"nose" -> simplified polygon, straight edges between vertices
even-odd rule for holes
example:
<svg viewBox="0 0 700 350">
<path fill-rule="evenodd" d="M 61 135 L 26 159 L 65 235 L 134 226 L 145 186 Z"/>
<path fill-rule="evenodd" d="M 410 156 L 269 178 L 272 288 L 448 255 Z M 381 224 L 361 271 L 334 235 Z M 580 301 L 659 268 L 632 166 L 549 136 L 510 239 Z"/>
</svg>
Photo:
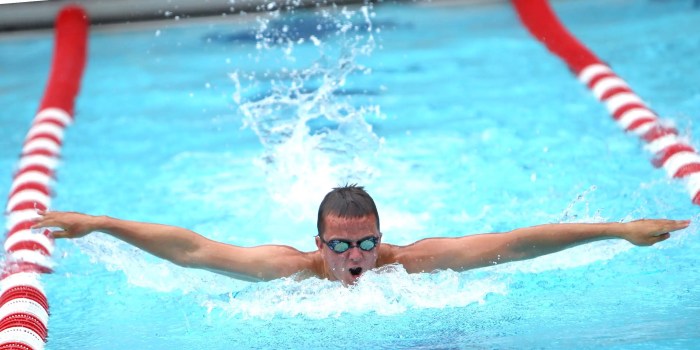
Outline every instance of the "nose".
<svg viewBox="0 0 700 350">
<path fill-rule="evenodd" d="M 356 247 L 351 247 L 348 252 L 348 257 L 351 261 L 355 261 L 356 262 L 362 260 L 363 256 L 359 248 L 359 247 L 354 246 Z"/>
</svg>

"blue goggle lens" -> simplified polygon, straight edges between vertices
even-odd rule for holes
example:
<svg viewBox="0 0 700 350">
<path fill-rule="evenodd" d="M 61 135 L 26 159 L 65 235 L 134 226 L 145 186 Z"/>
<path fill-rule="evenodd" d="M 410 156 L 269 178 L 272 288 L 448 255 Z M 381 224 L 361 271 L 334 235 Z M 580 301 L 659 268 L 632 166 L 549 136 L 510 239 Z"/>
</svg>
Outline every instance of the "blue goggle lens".
<svg viewBox="0 0 700 350">
<path fill-rule="evenodd" d="M 376 237 L 370 237 L 357 242 L 355 246 L 351 241 L 339 240 L 332 240 L 326 243 L 330 249 L 337 253 L 342 253 L 348 250 L 352 247 L 356 246 L 365 251 L 370 251 L 376 247 L 377 239 Z"/>
</svg>

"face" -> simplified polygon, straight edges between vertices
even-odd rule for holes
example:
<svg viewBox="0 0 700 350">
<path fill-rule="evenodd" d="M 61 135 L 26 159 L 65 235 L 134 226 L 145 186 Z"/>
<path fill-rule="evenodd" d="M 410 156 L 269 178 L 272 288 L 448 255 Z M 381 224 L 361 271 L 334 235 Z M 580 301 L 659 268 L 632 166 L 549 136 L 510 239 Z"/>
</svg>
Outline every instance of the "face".
<svg viewBox="0 0 700 350">
<path fill-rule="evenodd" d="M 316 242 L 317 246 L 320 251 L 331 279 L 339 280 L 346 284 L 353 284 L 359 278 L 361 274 L 376 267 L 380 242 L 378 241 L 374 249 L 367 251 L 363 250 L 355 243 L 365 238 L 374 237 L 382 238 L 376 225 L 376 219 L 373 214 L 359 218 L 343 218 L 330 215 L 325 217 L 324 222 L 325 230 L 322 238 L 327 242 L 334 240 L 344 240 L 353 242 L 354 246 L 342 253 L 337 253 L 332 250 L 316 236 Z"/>
</svg>

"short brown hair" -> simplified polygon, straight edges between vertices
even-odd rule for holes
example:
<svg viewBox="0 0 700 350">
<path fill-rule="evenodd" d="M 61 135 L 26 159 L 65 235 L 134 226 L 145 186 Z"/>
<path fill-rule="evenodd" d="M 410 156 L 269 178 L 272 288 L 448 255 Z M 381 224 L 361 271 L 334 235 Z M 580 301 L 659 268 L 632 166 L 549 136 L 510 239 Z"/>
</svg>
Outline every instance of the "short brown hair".
<svg viewBox="0 0 700 350">
<path fill-rule="evenodd" d="M 355 184 L 351 184 L 340 187 L 336 187 L 325 196 L 319 207 L 317 223 L 318 235 L 322 238 L 324 230 L 324 218 L 329 215 L 345 218 L 358 218 L 367 216 L 372 214 L 375 216 L 377 229 L 379 230 L 380 224 L 378 212 L 375 203 L 369 194 L 365 191 L 363 187 Z"/>
</svg>

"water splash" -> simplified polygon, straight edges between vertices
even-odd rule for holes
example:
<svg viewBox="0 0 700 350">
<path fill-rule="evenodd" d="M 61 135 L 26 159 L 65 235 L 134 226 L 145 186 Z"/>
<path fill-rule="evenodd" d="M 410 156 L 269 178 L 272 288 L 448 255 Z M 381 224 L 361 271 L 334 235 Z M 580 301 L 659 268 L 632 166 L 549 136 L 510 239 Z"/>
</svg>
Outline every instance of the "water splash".
<svg viewBox="0 0 700 350">
<path fill-rule="evenodd" d="M 355 286 L 347 287 L 336 281 L 296 276 L 274 280 L 269 282 L 251 283 L 240 281 L 205 271 L 181 268 L 164 261 L 159 261 L 143 252 L 111 237 L 92 234 L 74 242 L 84 254 L 101 263 L 110 271 L 124 272 L 130 286 L 137 286 L 164 293 L 177 293 L 188 294 L 210 312 L 221 312 L 231 317 L 266 319 L 281 317 L 303 317 L 318 319 L 341 316 L 345 314 L 361 314 L 374 313 L 382 315 L 400 314 L 412 309 L 435 309 L 464 306 L 484 303 L 489 295 L 504 295 L 508 293 L 508 275 L 470 271 L 461 273 L 450 270 L 438 271 L 432 273 L 410 274 L 400 265 L 390 265 L 366 272 Z M 349 303 L 338 303 L 337 300 L 353 300 Z"/>
<path fill-rule="evenodd" d="M 371 161 L 383 142 L 373 129 L 370 120 L 383 117 L 378 106 L 360 105 L 347 92 L 357 74 L 371 74 L 371 70 L 359 63 L 361 58 L 370 56 L 375 46 L 369 5 L 356 11 L 326 9 L 318 12 L 317 31 L 301 32 L 275 21 L 283 10 L 272 11 L 269 18 L 260 17 L 256 36 L 258 56 L 251 59 L 262 62 L 265 55 L 277 55 L 275 71 L 238 71 L 230 74 L 236 88 L 233 97 L 244 118 L 244 126 L 255 133 L 264 149 L 264 155 L 256 162 L 266 173 L 267 188 L 273 199 L 291 213 L 291 217 L 301 220 L 313 218 L 320 199 L 331 187 L 348 182 L 369 183 L 378 174 Z M 143 253 L 118 242 L 95 242 L 90 239 L 105 239 L 92 236 L 80 241 L 81 249 L 105 263 L 108 269 L 124 271 L 130 284 L 164 292 L 196 293 L 196 297 L 210 310 L 222 311 L 232 316 L 263 318 L 302 316 L 312 318 L 337 317 L 344 314 L 397 314 L 413 309 L 460 307 L 485 301 L 489 294 L 506 294 L 508 287 L 508 280 L 513 273 L 532 273 L 579 266 L 608 259 L 631 246 L 624 242 L 602 242 L 530 261 L 497 266 L 480 273 L 444 271 L 427 274 L 408 274 L 400 265 L 367 272 L 356 286 L 347 288 L 335 282 L 313 278 L 298 281 L 293 278 L 251 284 L 200 271 L 186 270 L 164 262 L 154 262 Z M 599 221 L 599 214 L 590 215 L 586 198 L 596 187 L 591 187 L 570 204 L 560 217 L 559 222 Z M 318 56 L 305 66 L 309 49 L 316 49 Z M 576 207 L 582 203 L 587 205 L 583 214 Z M 354 300 L 339 305 L 338 300 Z"/>
<path fill-rule="evenodd" d="M 123 272 L 130 286 L 137 286 L 161 292 L 180 292 L 184 294 L 195 293 L 202 295 L 208 295 L 225 292 L 242 288 L 247 282 L 238 281 L 222 275 L 218 275 L 207 271 L 183 268 L 154 257 L 145 252 L 109 236 L 94 233 L 77 240 L 72 241 L 85 255 L 89 256 L 92 262 L 100 262 L 108 271 Z"/>
<path fill-rule="evenodd" d="M 375 46 L 371 17 L 372 5 L 366 5 L 355 11 L 336 7 L 318 10 L 314 14 L 319 30 L 305 33 L 274 21 L 290 21 L 281 13 L 292 12 L 294 7 L 277 6 L 275 11 L 259 15 L 256 35 L 258 56 L 251 59 L 262 62 L 270 56 L 283 57 L 282 61 L 271 59 L 277 69 L 273 71 L 238 71 L 230 74 L 235 86 L 234 98 L 244 118 L 244 126 L 255 132 L 264 148 L 264 154 L 256 163 L 265 170 L 268 191 L 280 207 L 292 211 L 291 217 L 301 220 L 313 217 L 321 198 L 331 187 L 348 182 L 367 183 L 376 175 L 376 169 L 369 164 L 383 141 L 374 132 L 368 120 L 382 117 L 378 106 L 357 104 L 346 91 L 352 75 L 371 74 L 371 70 L 359 63 L 359 57 L 368 57 Z M 104 235 L 92 235 L 75 242 L 79 249 L 94 261 L 100 261 L 109 271 L 123 271 L 130 285 L 166 292 L 194 293 L 207 300 L 213 295 L 239 290 L 258 290 L 263 294 L 272 292 L 270 285 L 289 283 L 288 289 L 318 288 L 317 283 L 338 287 L 337 283 L 325 281 L 302 281 L 299 288 L 284 280 L 252 285 L 202 271 L 184 269 L 157 259 L 125 243 Z M 310 48 L 317 50 L 317 57 L 305 68 L 294 67 L 305 62 L 294 55 Z"/>
<path fill-rule="evenodd" d="M 324 35 L 327 40 L 321 41 L 315 32 L 307 33 L 308 37 L 300 37 L 300 33 L 290 31 L 287 26 L 271 25 L 272 18 L 259 18 L 257 50 L 260 56 L 281 52 L 292 67 L 283 66 L 274 71 L 258 72 L 236 72 L 230 75 L 237 89 L 233 96 L 244 119 L 244 126 L 255 132 L 264 148 L 264 155 L 256 162 L 267 174 L 267 187 L 272 198 L 285 210 L 290 211 L 290 217 L 300 220 L 312 219 L 322 197 L 330 188 L 347 183 L 369 183 L 378 171 L 370 163 L 383 141 L 374 131 L 368 120 L 383 117 L 377 105 L 358 105 L 346 91 L 349 79 L 355 74 L 372 74 L 370 69 L 358 63 L 358 57 L 370 55 L 375 45 L 370 17 L 371 5 L 366 5 L 355 11 L 335 8 L 323 9 L 315 13 L 319 18 L 317 28 L 320 33 L 334 27 L 335 32 Z M 293 54 L 299 44 L 308 51 L 310 41 L 317 49 L 318 57 L 307 67 L 298 69 L 299 62 Z M 271 14 L 274 20 L 280 11 Z"/>
<path fill-rule="evenodd" d="M 577 195 L 575 199 L 571 201 L 567 207 L 560 216 L 558 222 L 562 223 L 569 222 L 602 222 L 605 220 L 601 216 L 599 208 L 594 214 L 590 215 L 589 197 L 597 190 L 597 186 L 593 185 L 581 193 L 582 194 Z M 583 203 L 586 207 L 582 210 L 577 209 L 577 207 Z M 582 215 L 578 214 L 582 211 Z"/>
<path fill-rule="evenodd" d="M 410 309 L 460 307 L 476 303 L 483 303 L 489 294 L 506 294 L 505 283 L 493 277 L 473 277 L 466 273 L 459 273 L 452 271 L 443 271 L 427 274 L 408 274 L 400 265 L 391 265 L 365 273 L 355 286 L 345 287 L 339 283 L 314 278 L 298 281 L 290 278 L 273 281 L 265 284 L 252 284 L 247 288 L 234 293 L 230 293 L 218 300 L 209 300 L 204 304 L 211 310 L 222 310 L 227 314 L 249 318 L 270 319 L 274 317 L 295 317 L 302 316 L 314 319 L 340 316 L 344 314 L 364 314 L 372 312 L 381 315 L 389 315 L 402 313 Z M 339 303 L 338 300 L 353 301 Z"/>
</svg>

